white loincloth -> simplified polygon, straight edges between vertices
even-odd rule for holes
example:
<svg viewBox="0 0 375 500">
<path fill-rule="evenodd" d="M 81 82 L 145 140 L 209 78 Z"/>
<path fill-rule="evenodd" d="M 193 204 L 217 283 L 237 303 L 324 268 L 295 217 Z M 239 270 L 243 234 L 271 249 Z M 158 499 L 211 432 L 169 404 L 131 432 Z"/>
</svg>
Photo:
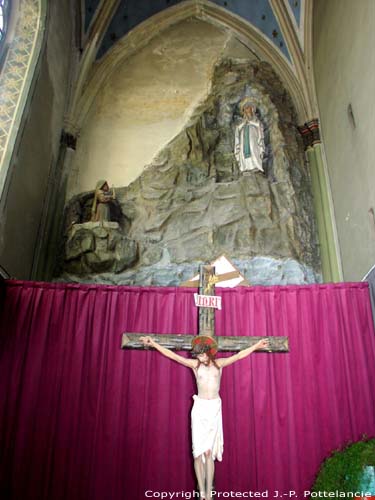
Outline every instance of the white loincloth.
<svg viewBox="0 0 375 500">
<path fill-rule="evenodd" d="M 204 452 L 211 451 L 212 459 L 221 461 L 223 452 L 223 434 L 222 419 L 221 398 L 211 399 L 204 399 L 200 398 L 196 395 L 193 396 L 194 402 L 191 414 L 192 440 L 193 455 L 195 459 L 202 454 L 202 461 L 205 462 L 205 457 Z"/>
</svg>

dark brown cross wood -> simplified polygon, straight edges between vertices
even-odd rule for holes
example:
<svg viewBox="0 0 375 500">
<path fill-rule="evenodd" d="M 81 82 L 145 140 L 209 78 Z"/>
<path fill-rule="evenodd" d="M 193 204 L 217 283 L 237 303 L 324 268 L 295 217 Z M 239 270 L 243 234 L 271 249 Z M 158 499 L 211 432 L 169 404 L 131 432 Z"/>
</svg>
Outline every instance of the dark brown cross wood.
<svg viewBox="0 0 375 500">
<path fill-rule="evenodd" d="M 215 328 L 214 324 L 215 318 L 215 309 L 207 307 L 199 307 L 199 335 L 212 336 L 217 343 L 219 352 L 237 352 L 253 345 L 262 339 L 269 339 L 269 348 L 266 350 L 260 350 L 255 352 L 289 352 L 288 337 L 230 336 L 214 336 Z M 191 351 L 191 343 L 195 335 L 174 334 L 134 333 L 125 332 L 122 336 L 121 349 L 145 349 L 143 342 L 139 340 L 141 336 L 150 336 L 162 346 L 170 349 L 180 351 L 182 350 Z M 200 278 L 199 294 L 209 296 L 215 295 L 215 283 L 222 281 L 219 276 L 215 275 L 215 271 L 213 266 L 206 265 L 201 267 Z M 224 279 L 228 279 L 226 274 Z"/>
</svg>

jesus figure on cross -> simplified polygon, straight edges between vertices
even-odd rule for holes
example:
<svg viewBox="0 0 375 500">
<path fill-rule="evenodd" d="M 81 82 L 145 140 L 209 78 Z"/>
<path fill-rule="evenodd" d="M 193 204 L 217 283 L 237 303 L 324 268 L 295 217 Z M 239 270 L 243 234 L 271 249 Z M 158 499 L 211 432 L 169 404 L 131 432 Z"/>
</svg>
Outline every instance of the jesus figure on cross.
<svg viewBox="0 0 375 500">
<path fill-rule="evenodd" d="M 219 393 L 222 369 L 248 356 L 254 351 L 268 349 L 270 342 L 266 339 L 262 339 L 255 344 L 227 358 L 215 358 L 217 351 L 217 345 L 214 339 L 210 336 L 199 335 L 192 340 L 192 355 L 197 359 L 188 359 L 177 354 L 171 350 L 162 346 L 149 336 L 139 338 L 146 347 L 152 347 L 166 357 L 192 369 L 196 380 L 198 394 L 193 396 L 194 402 L 191 414 L 192 438 L 192 443 L 194 462 L 194 467 L 201 498 L 206 500 L 213 499 L 212 492 L 214 473 L 214 459 L 221 461 L 223 450 L 223 438 L 221 404 Z"/>
</svg>

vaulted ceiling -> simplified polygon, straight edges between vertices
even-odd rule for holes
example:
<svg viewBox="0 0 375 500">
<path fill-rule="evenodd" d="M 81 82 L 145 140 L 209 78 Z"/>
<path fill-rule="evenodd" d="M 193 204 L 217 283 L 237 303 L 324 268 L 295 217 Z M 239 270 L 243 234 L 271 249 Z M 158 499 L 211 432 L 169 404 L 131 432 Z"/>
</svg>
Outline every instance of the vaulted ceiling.
<svg viewBox="0 0 375 500">
<path fill-rule="evenodd" d="M 154 37 L 173 24 L 192 18 L 200 19 L 229 31 L 242 43 L 256 54 L 261 59 L 269 62 L 273 67 L 292 97 L 301 124 L 317 116 L 316 100 L 312 72 L 312 0 L 81 0 L 81 56 L 69 108 L 66 128 L 74 133 L 79 130 L 83 119 L 100 87 L 111 72 L 115 71 L 116 65 L 148 43 Z"/>
<path fill-rule="evenodd" d="M 138 25 L 152 16 L 172 6 L 183 2 L 183 0 L 120 0 L 99 47 L 97 54 L 97 59 L 101 58 L 116 42 Z M 291 61 L 291 56 L 281 28 L 273 9 L 272 0 L 212 0 L 213 3 L 250 23 L 265 36 Z M 297 33 L 301 31 L 302 15 L 305 0 L 285 0 L 285 5 Z M 88 31 L 103 2 L 99 0 L 85 0 L 84 25 L 84 30 Z"/>
</svg>

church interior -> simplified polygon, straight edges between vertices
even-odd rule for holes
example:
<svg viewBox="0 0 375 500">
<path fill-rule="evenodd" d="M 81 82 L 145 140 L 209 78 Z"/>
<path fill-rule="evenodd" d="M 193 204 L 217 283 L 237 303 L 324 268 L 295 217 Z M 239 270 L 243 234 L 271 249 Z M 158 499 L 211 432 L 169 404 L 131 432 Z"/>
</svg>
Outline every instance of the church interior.
<svg viewBox="0 0 375 500">
<path fill-rule="evenodd" d="M 221 386 L 225 451 L 215 470 L 213 498 L 315 498 L 375 498 L 375 203 L 373 132 L 375 128 L 375 0 L 0 0 L 0 435 L 0 498 L 7 500 L 138 500 L 146 498 L 197 498 L 191 446 L 190 414 L 195 385 L 194 374 L 136 341 L 125 349 L 121 339 L 125 333 L 169 336 L 165 344 L 187 358 L 191 336 L 204 335 L 204 295 L 216 294 L 210 334 L 219 340 L 219 358 L 244 347 L 255 337 L 271 339 L 271 352 L 259 352 L 224 370 Z M 201 284 L 199 308 L 196 299 L 201 265 L 216 265 L 216 291 L 208 293 Z M 288 349 L 275 349 L 279 338 L 287 339 Z"/>
</svg>

